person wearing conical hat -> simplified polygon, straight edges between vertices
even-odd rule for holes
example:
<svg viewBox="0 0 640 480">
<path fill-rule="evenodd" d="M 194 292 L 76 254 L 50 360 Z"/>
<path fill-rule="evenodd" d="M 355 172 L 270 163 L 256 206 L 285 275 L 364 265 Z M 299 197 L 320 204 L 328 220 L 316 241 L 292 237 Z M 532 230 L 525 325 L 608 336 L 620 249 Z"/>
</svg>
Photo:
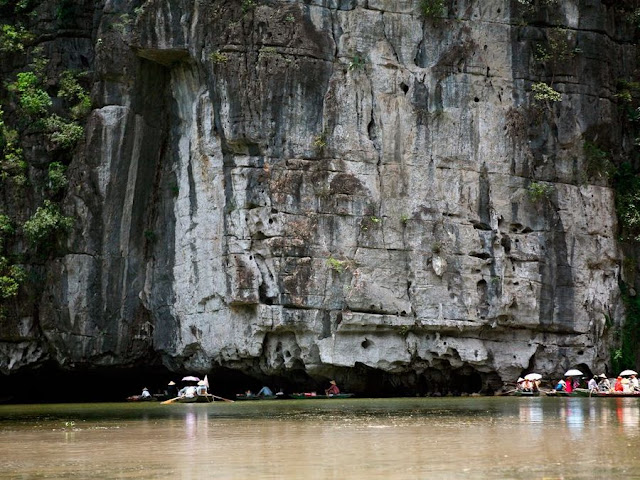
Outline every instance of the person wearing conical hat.
<svg viewBox="0 0 640 480">
<path fill-rule="evenodd" d="M 178 395 L 178 389 L 175 382 L 171 380 L 168 384 L 166 393 L 167 397 L 172 398 L 177 397 Z"/>
<path fill-rule="evenodd" d="M 611 384 L 609 380 L 605 374 L 603 373 L 602 373 L 597 377 L 601 379 L 598 384 L 598 387 L 599 391 L 604 392 L 609 392 L 611 389 Z"/>
<path fill-rule="evenodd" d="M 205 382 L 201 380 L 197 383 L 196 392 L 197 395 L 202 396 L 207 394 L 207 388 Z"/>
<path fill-rule="evenodd" d="M 336 395 L 340 393 L 340 390 L 337 385 L 335 380 L 332 380 L 328 383 L 330 383 L 330 387 L 329 388 L 325 390 L 325 394 L 328 395 Z"/>
<path fill-rule="evenodd" d="M 621 381 L 623 389 L 622 391 L 626 393 L 630 392 L 630 382 L 629 378 L 625 377 L 622 377 Z"/>
</svg>

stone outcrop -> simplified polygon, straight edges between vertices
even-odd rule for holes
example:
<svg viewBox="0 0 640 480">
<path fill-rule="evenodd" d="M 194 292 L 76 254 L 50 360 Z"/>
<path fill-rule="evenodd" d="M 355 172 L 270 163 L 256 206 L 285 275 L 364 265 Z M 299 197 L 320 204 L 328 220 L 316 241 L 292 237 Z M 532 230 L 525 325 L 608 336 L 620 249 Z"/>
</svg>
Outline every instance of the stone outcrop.
<svg viewBox="0 0 640 480">
<path fill-rule="evenodd" d="M 64 63 L 86 56 L 93 72 L 93 109 L 86 127 L 86 140 L 71 163 L 63 209 L 77 219 L 65 256 L 49 261 L 35 311 L 27 311 L 0 345 L 0 369 L 7 374 L 52 360 L 66 368 L 162 364 L 171 370 L 209 372 L 224 366 L 255 377 L 324 379 L 336 377 L 353 390 L 376 390 L 366 382 L 374 378 L 423 391 L 495 389 L 527 370 L 556 376 L 572 365 L 602 371 L 608 361 L 612 328 L 624 317 L 618 282 L 622 275 L 613 192 L 604 178 L 586 178 L 584 143 L 601 134 L 617 145 L 625 145 L 616 98 L 616 80 L 628 77 L 637 64 L 632 27 L 604 2 L 560 2 L 529 11 L 519 2 L 496 0 L 448 2 L 443 19 L 423 19 L 417 0 L 128 1 L 109 0 L 84 7 L 95 12 L 93 24 L 75 43 L 56 37 L 47 42 L 49 52 L 65 51 Z M 536 61 L 535 48 L 560 26 L 573 54 L 549 68 Z M 535 102 L 530 87 L 543 80 L 563 95 L 560 102 Z M 531 183 L 549 186 L 539 199 L 530 194 Z"/>
</svg>

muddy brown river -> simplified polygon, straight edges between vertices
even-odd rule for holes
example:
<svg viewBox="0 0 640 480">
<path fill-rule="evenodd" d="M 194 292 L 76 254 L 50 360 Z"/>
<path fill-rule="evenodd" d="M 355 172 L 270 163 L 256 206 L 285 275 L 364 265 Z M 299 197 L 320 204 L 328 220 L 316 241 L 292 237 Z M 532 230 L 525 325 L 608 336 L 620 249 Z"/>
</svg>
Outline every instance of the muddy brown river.
<svg viewBox="0 0 640 480">
<path fill-rule="evenodd" d="M 16 405 L 0 405 L 0 479 L 324 479 L 463 479 L 508 478 L 519 479 L 640 478 L 640 399 L 486 397 L 482 398 L 430 398 L 315 400 L 284 400 L 206 404 L 164 405 L 156 403 Z"/>
</svg>

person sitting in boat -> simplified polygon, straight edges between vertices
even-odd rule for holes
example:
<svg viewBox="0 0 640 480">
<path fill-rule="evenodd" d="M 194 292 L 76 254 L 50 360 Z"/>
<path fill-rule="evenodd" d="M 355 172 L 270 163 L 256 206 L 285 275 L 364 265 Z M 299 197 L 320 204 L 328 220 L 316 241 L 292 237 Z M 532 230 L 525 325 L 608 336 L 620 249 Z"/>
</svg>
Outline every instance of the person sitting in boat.
<svg viewBox="0 0 640 480">
<path fill-rule="evenodd" d="M 640 383 L 635 374 L 632 374 L 630 378 L 630 390 L 633 391 L 639 391 L 640 389 Z"/>
<path fill-rule="evenodd" d="M 274 395 L 271 389 L 267 386 L 263 386 L 260 390 L 256 395 L 259 397 L 264 396 L 272 396 Z"/>
<path fill-rule="evenodd" d="M 624 388 L 622 382 L 622 377 L 618 376 L 616 379 L 614 386 L 614 391 L 617 392 L 623 392 L 624 390 Z"/>
<path fill-rule="evenodd" d="M 589 380 L 587 387 L 590 392 L 593 392 L 598 390 L 598 386 L 597 381 L 595 376 Z"/>
<path fill-rule="evenodd" d="M 140 396 L 139 400 L 146 401 L 151 400 L 152 398 L 152 396 L 149 391 L 148 388 L 144 387 Z"/>
<path fill-rule="evenodd" d="M 524 378 L 520 377 L 519 377 L 516 383 L 516 390 L 519 391 L 523 391 L 524 387 Z"/>
<path fill-rule="evenodd" d="M 204 381 L 199 381 L 196 388 L 196 394 L 199 396 L 203 396 L 207 395 L 207 387 Z"/>
<path fill-rule="evenodd" d="M 328 395 L 336 395 L 340 393 L 340 390 L 337 385 L 334 379 L 329 382 L 330 383 L 330 387 L 329 388 L 325 390 L 325 394 Z"/>
<path fill-rule="evenodd" d="M 253 392 L 249 389 L 247 389 L 244 394 L 245 397 L 249 398 L 254 397 L 254 396 Z"/>
<path fill-rule="evenodd" d="M 191 398 L 195 396 L 197 392 L 197 387 L 193 385 L 189 385 L 184 387 L 178 392 L 178 396 L 181 397 L 187 397 Z"/>
<path fill-rule="evenodd" d="M 166 393 L 167 397 L 172 398 L 177 397 L 178 395 L 178 390 L 175 382 L 171 380 L 168 384 Z"/>
<path fill-rule="evenodd" d="M 628 393 L 631 391 L 629 378 L 625 377 L 623 377 L 621 381 L 623 389 L 623 392 Z"/>
<path fill-rule="evenodd" d="M 556 391 L 565 391 L 566 389 L 566 383 L 564 379 L 560 379 L 555 388 Z"/>
<path fill-rule="evenodd" d="M 602 392 L 609 392 L 611 389 L 611 385 L 609 380 L 606 375 L 603 373 L 598 376 L 601 380 L 598 384 L 598 389 Z"/>
<path fill-rule="evenodd" d="M 574 385 L 571 378 L 570 377 L 566 377 L 568 378 L 565 381 L 565 391 L 568 393 L 572 393 L 574 389 Z"/>
</svg>

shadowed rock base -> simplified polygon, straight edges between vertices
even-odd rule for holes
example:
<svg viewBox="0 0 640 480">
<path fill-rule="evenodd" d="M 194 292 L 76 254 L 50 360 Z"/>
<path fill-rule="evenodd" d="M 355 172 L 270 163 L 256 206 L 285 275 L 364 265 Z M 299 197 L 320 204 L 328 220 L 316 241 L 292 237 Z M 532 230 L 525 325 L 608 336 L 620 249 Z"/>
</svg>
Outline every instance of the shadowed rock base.
<svg viewBox="0 0 640 480">
<path fill-rule="evenodd" d="M 497 376 L 484 376 L 477 372 L 468 370 L 453 372 L 449 375 L 440 370 L 433 369 L 420 374 L 394 374 L 358 365 L 352 369 L 339 369 L 325 379 L 311 378 L 303 370 L 290 372 L 288 377 L 267 377 L 255 378 L 240 372 L 224 368 L 207 372 L 211 391 L 220 396 L 231 398 L 236 394 L 250 389 L 256 393 L 263 385 L 269 385 L 275 392 L 281 389 L 286 393 L 297 391 L 314 391 L 321 392 L 327 387 L 329 378 L 335 378 L 343 390 L 354 393 L 359 397 L 374 397 L 452 395 L 479 393 L 492 394 L 502 384 Z M 0 377 L 0 389 L 3 393 L 0 402 L 9 403 L 106 402 L 123 401 L 129 396 L 139 394 L 145 386 L 154 394 L 164 393 L 170 379 L 179 384 L 182 377 L 195 374 L 203 378 L 205 373 L 191 372 L 173 373 L 162 367 L 133 368 L 125 369 L 117 368 L 65 371 L 49 364 L 36 370 L 14 375 Z"/>
</svg>

